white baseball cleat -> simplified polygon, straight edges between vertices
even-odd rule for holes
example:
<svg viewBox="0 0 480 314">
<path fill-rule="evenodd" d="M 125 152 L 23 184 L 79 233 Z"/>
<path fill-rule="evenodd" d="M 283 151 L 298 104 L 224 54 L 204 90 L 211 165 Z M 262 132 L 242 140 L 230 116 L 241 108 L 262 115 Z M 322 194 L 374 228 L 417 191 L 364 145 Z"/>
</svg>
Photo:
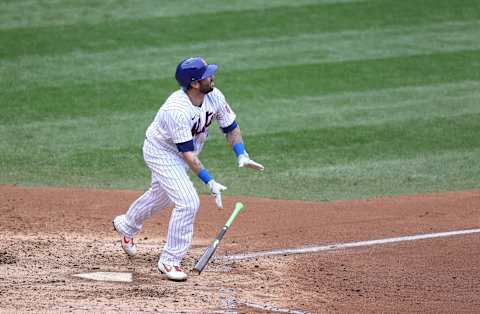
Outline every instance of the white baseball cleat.
<svg viewBox="0 0 480 314">
<path fill-rule="evenodd" d="M 122 236 L 121 243 L 121 245 L 124 251 L 130 256 L 134 256 L 137 252 L 136 246 L 133 241 L 133 238 L 127 238 L 126 236 Z"/>
<path fill-rule="evenodd" d="M 137 253 L 137 249 L 135 244 L 134 243 L 133 238 L 130 238 L 125 236 L 119 232 L 115 225 L 115 219 L 112 223 L 115 231 L 117 231 L 121 236 L 121 246 L 127 255 L 132 256 L 133 256 Z"/>
<path fill-rule="evenodd" d="M 187 278 L 187 274 L 179 267 L 181 266 L 168 265 L 163 263 L 159 261 L 158 264 L 158 270 L 162 273 L 166 275 L 169 280 L 176 281 L 185 281 Z"/>
</svg>

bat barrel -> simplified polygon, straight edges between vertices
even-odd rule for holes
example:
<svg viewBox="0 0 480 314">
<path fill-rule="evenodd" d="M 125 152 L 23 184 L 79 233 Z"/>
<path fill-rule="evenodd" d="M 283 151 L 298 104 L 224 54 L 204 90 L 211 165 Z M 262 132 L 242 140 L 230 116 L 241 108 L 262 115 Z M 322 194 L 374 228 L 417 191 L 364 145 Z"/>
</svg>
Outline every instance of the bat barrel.
<svg viewBox="0 0 480 314">
<path fill-rule="evenodd" d="M 201 273 L 213 255 L 220 242 L 223 238 L 226 232 L 232 223 L 240 212 L 244 206 L 242 203 L 238 202 L 235 204 L 235 208 L 228 220 L 212 243 L 209 246 L 205 252 L 200 258 L 195 265 L 193 270 L 199 274 Z"/>
</svg>

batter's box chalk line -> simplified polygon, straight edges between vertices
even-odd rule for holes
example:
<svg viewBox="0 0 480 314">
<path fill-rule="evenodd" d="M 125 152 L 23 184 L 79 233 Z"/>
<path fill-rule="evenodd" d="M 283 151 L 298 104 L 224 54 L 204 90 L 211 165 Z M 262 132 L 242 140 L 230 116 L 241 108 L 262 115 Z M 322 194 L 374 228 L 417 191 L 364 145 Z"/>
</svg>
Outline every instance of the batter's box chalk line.
<svg viewBox="0 0 480 314">
<path fill-rule="evenodd" d="M 259 309 L 266 311 L 280 313 L 306 314 L 309 313 L 300 310 L 274 306 L 269 304 L 262 304 L 250 302 L 242 301 L 236 299 L 236 293 L 235 289 L 231 288 L 221 288 L 219 292 L 220 302 L 222 307 L 223 313 L 234 314 L 238 313 L 237 309 L 237 305 L 241 305 L 252 308 Z"/>
<path fill-rule="evenodd" d="M 364 247 L 411 241 L 439 238 L 473 234 L 480 233 L 480 229 L 469 229 L 465 230 L 460 230 L 444 232 L 413 235 L 398 237 L 373 240 L 343 243 L 321 246 L 313 246 L 298 248 L 278 249 L 280 250 L 262 251 L 217 257 L 221 260 L 242 260 L 279 255 L 284 255 L 301 254 L 322 252 L 353 248 Z"/>
</svg>

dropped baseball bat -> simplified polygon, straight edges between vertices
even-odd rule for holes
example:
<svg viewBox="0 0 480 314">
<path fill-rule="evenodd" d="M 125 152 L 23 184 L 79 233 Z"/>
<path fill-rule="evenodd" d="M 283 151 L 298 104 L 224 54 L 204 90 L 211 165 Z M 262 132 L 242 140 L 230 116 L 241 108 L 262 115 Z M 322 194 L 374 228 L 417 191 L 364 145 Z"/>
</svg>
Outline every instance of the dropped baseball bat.
<svg viewBox="0 0 480 314">
<path fill-rule="evenodd" d="M 238 202 L 235 205 L 234 210 L 229 218 L 212 243 L 208 247 L 204 253 L 197 262 L 194 267 L 194 270 L 200 274 L 203 270 L 213 255 L 226 232 L 232 223 L 243 208 L 244 206 L 242 203 Z"/>
</svg>

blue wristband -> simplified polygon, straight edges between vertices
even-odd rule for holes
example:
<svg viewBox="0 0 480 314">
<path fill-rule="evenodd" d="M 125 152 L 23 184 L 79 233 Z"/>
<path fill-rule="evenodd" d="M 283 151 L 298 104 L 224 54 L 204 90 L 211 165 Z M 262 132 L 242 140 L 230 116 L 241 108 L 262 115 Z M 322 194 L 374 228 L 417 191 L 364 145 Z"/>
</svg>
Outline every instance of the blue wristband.
<svg viewBox="0 0 480 314">
<path fill-rule="evenodd" d="M 245 153 L 245 147 L 243 143 L 237 143 L 232 146 L 233 150 L 238 158 L 239 154 L 240 155 Z"/>
<path fill-rule="evenodd" d="M 209 174 L 207 170 L 203 168 L 203 170 L 202 168 L 198 174 L 198 177 L 206 184 L 213 179 Z"/>
</svg>

